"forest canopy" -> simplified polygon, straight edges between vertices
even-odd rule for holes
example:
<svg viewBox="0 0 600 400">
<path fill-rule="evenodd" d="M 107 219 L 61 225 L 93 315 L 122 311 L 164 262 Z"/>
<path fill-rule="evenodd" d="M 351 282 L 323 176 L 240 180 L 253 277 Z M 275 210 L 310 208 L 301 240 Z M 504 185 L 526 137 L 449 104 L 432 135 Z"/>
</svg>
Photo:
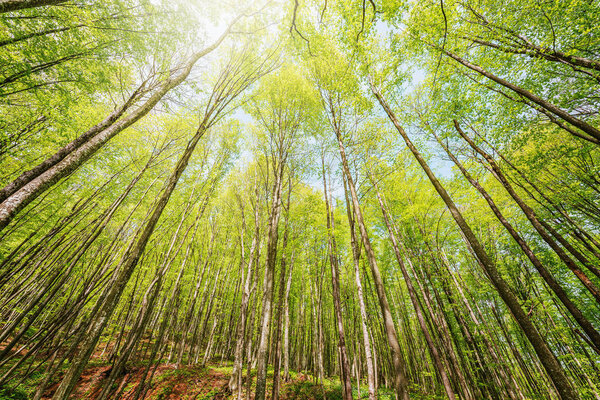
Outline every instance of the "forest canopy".
<svg viewBox="0 0 600 400">
<path fill-rule="evenodd" d="M 0 399 L 16 399 L 382 399 L 600 399 L 600 5 L 597 1 L 381 0 L 0 0 Z"/>
</svg>

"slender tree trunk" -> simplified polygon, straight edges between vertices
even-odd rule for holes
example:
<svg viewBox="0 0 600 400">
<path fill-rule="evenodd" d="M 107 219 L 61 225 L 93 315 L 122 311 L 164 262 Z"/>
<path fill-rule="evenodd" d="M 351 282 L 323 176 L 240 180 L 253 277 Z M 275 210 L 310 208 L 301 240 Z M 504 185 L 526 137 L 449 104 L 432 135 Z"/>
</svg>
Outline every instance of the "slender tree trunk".
<svg viewBox="0 0 600 400">
<path fill-rule="evenodd" d="M 361 254 L 360 243 L 356 237 L 355 226 L 355 222 L 349 200 L 346 179 L 344 176 L 344 186 L 347 214 L 349 223 L 353 261 L 355 281 L 357 289 L 357 296 L 360 310 L 361 330 L 363 341 L 363 345 L 365 353 L 365 360 L 367 371 L 367 382 L 368 386 L 369 400 L 375 400 L 377 396 L 376 374 L 374 364 L 374 355 L 371 346 L 371 342 L 367 324 L 368 319 L 360 273 L 360 252 Z"/>
<path fill-rule="evenodd" d="M 596 140 L 600 140 L 600 130 L 584 121 L 575 117 L 564 110 L 530 92 L 495 75 L 485 70 L 479 66 L 473 64 L 453 53 L 444 49 L 434 46 L 436 48 L 449 57 L 466 67 L 507 88 L 524 97 L 546 110 L 564 120 L 570 124 L 578 128 L 585 133 Z"/>
<path fill-rule="evenodd" d="M 114 124 L 126 111 L 132 107 L 139 98 L 146 90 L 145 86 L 147 82 L 143 82 L 125 102 L 111 113 L 103 120 L 58 150 L 51 156 L 36 166 L 22 173 L 15 179 L 0 190 L 0 202 L 4 202 L 7 198 L 58 163 L 71 153 L 91 139 L 98 133 Z"/>
<path fill-rule="evenodd" d="M 68 398 L 85 367 L 119 299 L 144 250 L 165 207 L 192 155 L 198 142 L 206 130 L 205 121 L 203 121 L 190 141 L 170 177 L 168 183 L 154 209 L 150 218 L 139 234 L 137 239 L 124 256 L 120 271 L 112 283 L 98 301 L 94 311 L 95 317 L 79 350 L 70 367 L 52 398 L 54 400 L 64 400 Z"/>
<path fill-rule="evenodd" d="M 572 54 L 568 54 L 558 50 L 554 46 L 550 47 L 543 47 L 537 44 L 525 36 L 510 28 L 497 25 L 493 22 L 488 20 L 483 14 L 475 12 L 472 8 L 471 11 L 481 22 L 477 22 L 478 24 L 482 23 L 489 26 L 492 30 L 497 29 L 503 32 L 503 34 L 508 34 L 519 42 L 518 48 L 512 44 L 508 45 L 503 44 L 499 45 L 481 40 L 480 38 L 475 38 L 469 37 L 468 39 L 480 44 L 517 54 L 524 54 L 533 57 L 541 57 L 549 61 L 564 63 L 568 65 L 581 67 L 600 71 L 600 62 L 595 60 L 579 56 Z"/>
<path fill-rule="evenodd" d="M 600 276 L 597 268 L 589 262 L 589 260 L 576 250 L 561 236 L 547 225 L 538 219 L 533 209 L 526 204 L 518 195 L 502 171 L 491 156 L 481 148 L 475 144 L 471 138 L 461 129 L 456 119 L 454 125 L 457 131 L 466 142 L 479 154 L 484 157 L 489 166 L 490 171 L 512 197 L 523 212 L 534 228 L 565 264 L 576 276 L 588 290 L 599 304 L 600 302 L 600 290 L 581 269 L 573 259 L 554 241 L 553 236 L 574 255 L 583 264 L 591 271 L 596 271 L 597 276 Z"/>
<path fill-rule="evenodd" d="M 422 273 L 425 275 L 420 275 L 418 270 L 414 266 L 407 252 L 405 251 L 410 272 L 416 277 L 416 282 L 423 296 L 424 301 L 430 317 L 430 323 L 434 326 L 440 326 L 439 336 L 444 348 L 443 352 L 447 355 L 447 364 L 452 367 L 453 373 L 462 391 L 462 396 L 466 400 L 470 400 L 474 399 L 472 391 L 463 372 L 463 367 L 459 362 L 453 343 L 456 345 L 456 349 L 461 353 L 461 347 L 458 346 L 459 342 L 454 336 L 450 326 L 450 322 L 449 318 L 445 312 L 446 306 L 439 294 L 434 283 L 435 281 L 429 273 L 425 264 Z M 438 308 L 434 306 L 434 302 L 429 290 L 425 283 L 424 277 L 430 282 Z M 395 232 L 398 234 L 397 228 L 393 226 Z M 442 282 L 444 278 L 438 275 L 436 278 L 441 278 Z M 464 368 L 466 373 L 470 372 Z"/>
<path fill-rule="evenodd" d="M 260 231 L 258 217 L 258 189 L 255 185 L 256 200 L 255 217 L 255 232 L 252 242 L 246 269 L 243 293 L 242 294 L 240 314 L 240 320 L 237 327 L 236 336 L 236 343 L 234 363 L 231 377 L 228 384 L 229 390 L 241 400 L 242 374 L 246 328 L 247 314 L 251 291 L 251 285 L 253 278 L 253 263 L 260 239 Z M 242 260 L 244 260 L 244 245 L 243 238 L 245 221 L 242 213 L 242 225 L 241 242 Z"/>
<path fill-rule="evenodd" d="M 290 203 L 292 188 L 292 177 L 288 176 L 288 189 L 286 205 L 286 218 L 283 241 L 281 251 L 279 293 L 278 307 L 277 312 L 277 324 L 275 328 L 273 359 L 273 382 L 271 398 L 273 400 L 279 400 L 280 381 L 281 379 L 280 373 L 281 361 L 281 331 L 283 320 L 284 297 L 285 285 L 287 275 L 286 271 L 287 267 L 287 258 L 285 252 L 287 248 L 289 233 L 289 223 Z"/>
<path fill-rule="evenodd" d="M 178 356 L 177 363 L 178 367 L 182 365 L 184 361 L 184 353 L 186 348 L 188 348 L 188 361 L 190 363 L 192 358 L 191 354 L 193 349 L 195 335 L 196 337 L 197 322 L 200 317 L 200 312 L 194 313 L 196 307 L 195 307 L 200 289 L 200 287 L 204 281 L 204 277 L 211 259 L 214 248 L 215 230 L 214 228 L 211 233 L 211 238 L 208 247 L 206 258 L 204 261 L 201 271 L 197 280 L 192 299 L 188 308 L 186 317 L 184 323 L 185 328 L 183 333 L 183 337 Z M 192 340 L 188 347 L 188 336 L 192 336 Z M 206 288 L 207 283 L 205 283 Z"/>
<path fill-rule="evenodd" d="M 487 275 L 535 350 L 547 373 L 556 387 L 559 394 L 563 400 L 570 399 L 578 399 L 579 397 L 565 374 L 561 365 L 531 321 L 528 315 L 522 308 L 518 299 L 499 273 L 496 267 L 452 200 L 449 195 L 435 176 L 404 130 L 386 102 L 372 83 L 371 88 L 373 93 L 419 163 L 440 196 L 443 200 L 477 258 Z"/>
<path fill-rule="evenodd" d="M 522 237 L 504 216 L 499 209 L 487 191 L 473 178 L 462 164 L 450 150 L 431 129 L 430 130 L 438 142 L 444 149 L 453 162 L 460 170 L 464 176 L 471 184 L 484 198 L 495 215 L 529 259 L 549 287 L 555 294 L 588 336 L 594 345 L 593 348 L 596 352 L 600 352 L 600 335 L 598 332 L 573 302 L 569 299 L 567 294 L 562 287 L 545 267 Z"/>
<path fill-rule="evenodd" d="M 333 212 L 330 208 L 329 197 L 329 193 L 327 189 L 327 181 L 325 167 L 324 153 L 322 153 L 322 168 L 323 182 L 327 219 L 329 257 L 332 279 L 332 291 L 338 336 L 338 349 L 340 356 L 340 376 L 342 381 L 343 395 L 343 400 L 352 400 L 351 371 L 346 346 L 341 304 L 340 295 L 339 270 L 337 248 L 334 233 L 335 225 L 335 221 L 333 217 Z"/>
<path fill-rule="evenodd" d="M 294 257 L 292 254 L 292 261 L 290 265 L 290 270 L 287 281 L 286 286 L 284 301 L 284 322 L 283 345 L 283 365 L 284 371 L 283 378 L 284 382 L 290 381 L 290 376 L 289 372 L 290 366 L 290 322 L 289 301 L 289 297 L 291 288 L 293 267 L 294 265 L 293 259 Z"/>
<path fill-rule="evenodd" d="M 0 13 L 4 13 L 14 11 L 25 9 L 47 6 L 53 6 L 62 3 L 66 2 L 66 0 L 0 0 Z"/>
<path fill-rule="evenodd" d="M 189 210 L 193 203 L 191 198 L 195 193 L 192 191 L 189 199 L 176 230 L 175 231 L 170 245 L 163 262 L 144 296 L 141 309 L 136 322 L 131 330 L 119 357 L 115 362 L 105 383 L 102 392 L 98 397 L 98 400 L 104 400 L 108 398 L 112 390 L 112 384 L 121 373 L 138 343 L 143 333 L 146 329 L 152 313 L 166 274 L 180 250 L 191 228 L 194 227 L 194 231 L 190 242 L 187 247 L 181 266 L 171 293 L 170 302 L 174 301 L 187 262 L 190 255 L 191 244 L 194 240 L 198 225 L 198 217 L 193 225 L 190 225 L 184 235 L 174 255 L 171 256 L 180 231 L 188 214 Z M 200 210 L 198 210 L 197 218 L 200 214 Z"/>
<path fill-rule="evenodd" d="M 358 197 L 349 168 L 343 143 L 340 130 L 334 127 L 335 134 L 337 138 L 343 169 L 350 192 L 356 220 L 373 277 L 374 283 L 384 321 L 384 327 L 391 353 L 394 372 L 394 388 L 398 397 L 402 400 L 409 400 L 408 385 L 396 328 L 393 320 L 383 282 L 377 263 L 376 258 L 366 228 L 359 202 Z"/>
<path fill-rule="evenodd" d="M 424 336 L 430 352 L 430 354 L 436 370 L 439 375 L 448 398 L 453 400 L 456 399 L 451 383 L 447 375 L 446 370 L 437 347 L 427 326 L 412 280 L 407 271 L 399 249 L 398 243 L 390 223 L 389 217 L 376 182 L 373 181 L 378 201 L 383 214 L 384 222 L 387 228 L 392 246 L 399 266 L 406 284 L 409 294 L 412 303 L 416 314 L 419 325 Z"/>
<path fill-rule="evenodd" d="M 486 388 L 488 387 L 493 397 L 497 399 L 498 397 L 497 389 L 507 386 L 508 392 L 508 397 L 512 399 L 519 398 L 512 393 L 511 386 L 503 383 L 512 381 L 512 374 L 509 380 L 504 373 L 504 364 L 495 349 L 494 343 L 490 341 L 485 333 L 480 330 L 483 326 L 483 322 L 478 319 L 454 273 L 450 269 L 450 265 L 443 249 L 441 252 L 441 261 L 450 276 L 455 287 L 464 305 L 467 310 L 467 314 L 473 322 L 475 326 L 475 335 L 471 334 L 470 330 L 465 329 L 465 338 L 472 343 L 476 352 L 478 364 L 488 377 L 492 377 L 494 382 L 487 382 Z M 488 368 L 485 355 L 484 349 L 488 349 L 488 353 L 492 359 L 491 363 L 500 366 L 496 370 Z M 467 328 L 469 324 L 461 317 L 461 320 L 466 322 L 460 326 Z M 484 346 L 480 346 L 480 338 L 483 342 Z M 498 375 L 502 375 L 502 379 L 499 379 Z"/>
<path fill-rule="evenodd" d="M 277 254 L 278 229 L 281 210 L 282 183 L 284 164 L 280 161 L 275 178 L 273 189 L 272 207 L 269 218 L 266 262 L 266 278 L 263 298 L 262 311 L 263 318 L 261 325 L 260 337 L 257 352 L 257 379 L 255 395 L 255 400 L 265 400 L 266 392 L 266 380 L 268 355 L 267 354 L 272 315 L 272 309 L 274 278 Z"/>
<path fill-rule="evenodd" d="M 113 137 L 136 122 L 151 111 L 167 92 L 176 87 L 186 79 L 197 61 L 217 48 L 223 41 L 239 18 L 239 16 L 212 45 L 194 54 L 186 64 L 180 69 L 178 74 L 169 76 L 156 92 L 142 105 L 128 115 L 117 122 L 112 123 L 120 117 L 139 93 L 135 94 L 121 107 L 100 123 L 83 134 L 84 140 L 77 139 L 63 148 L 44 162 L 23 174 L 5 188 L 0 196 L 0 230 L 7 226 L 15 215 L 46 190 L 68 175 L 90 158 Z M 143 92 L 143 84 L 138 90 Z"/>
</svg>

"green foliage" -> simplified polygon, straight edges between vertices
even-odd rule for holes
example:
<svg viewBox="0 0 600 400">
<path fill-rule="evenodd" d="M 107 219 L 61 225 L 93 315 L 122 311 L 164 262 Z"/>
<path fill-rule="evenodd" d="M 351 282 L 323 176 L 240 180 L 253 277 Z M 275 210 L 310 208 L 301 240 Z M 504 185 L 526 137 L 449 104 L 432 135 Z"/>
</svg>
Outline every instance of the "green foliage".
<svg viewBox="0 0 600 400">
<path fill-rule="evenodd" d="M 24 400 L 28 399 L 28 396 L 26 392 L 19 388 L 17 389 L 4 388 L 0 388 L 0 399 L 5 400 Z"/>
<path fill-rule="evenodd" d="M 371 84 L 382 92 L 407 133 L 457 205 L 465 219 L 583 397 L 598 396 L 594 373 L 599 360 L 588 340 L 486 202 L 434 140 L 435 133 L 487 193 L 545 267 L 594 326 L 600 324 L 597 301 L 534 228 L 483 158 L 477 155 L 455 129 L 455 119 L 470 138 L 494 157 L 517 193 L 538 216 L 594 266 L 599 258 L 600 155 L 597 144 L 579 139 L 529 101 L 445 55 L 447 50 L 540 97 L 591 125 L 598 126 L 598 69 L 571 63 L 567 60 L 597 60 L 600 53 L 600 9 L 597 3 L 582 0 L 534 2 L 391 1 L 271 3 L 258 13 L 247 4 L 113 0 L 0 14 L 0 183 L 6 184 L 103 119 L 149 76 L 148 85 L 157 85 L 190 54 L 212 42 L 237 13 L 246 10 L 225 43 L 197 65 L 187 81 L 164 98 L 149 114 L 113 138 L 69 176 L 47 190 L 0 233 L 0 325 L 5 330 L 18 316 L 26 316 L 6 339 L 18 345 L 0 361 L 0 375 L 27 377 L 22 386 L 1 388 L 0 398 L 25 399 L 45 375 L 26 363 L 9 371 L 20 360 L 41 360 L 67 350 L 94 321 L 90 318 L 146 223 L 168 178 L 196 130 L 207 104 L 227 104 L 198 144 L 116 306 L 89 365 L 104 366 L 121 355 L 150 303 L 150 317 L 126 365 L 133 369 L 165 363 L 200 363 L 205 355 L 229 361 L 215 372 L 230 375 L 247 269 L 251 265 L 249 313 L 254 317 L 244 336 L 255 350 L 260 332 L 268 235 L 280 173 L 282 209 L 277 232 L 273 305 L 276 317 L 287 300 L 291 370 L 292 382 L 283 386 L 287 398 L 340 398 L 338 330 L 334 314 L 325 197 L 331 196 L 343 315 L 343 325 L 354 374 L 365 374 L 362 323 L 339 145 L 338 132 L 357 191 L 366 229 L 380 268 L 415 399 L 441 399 L 442 388 L 397 261 L 374 186 L 380 191 L 433 338 L 448 365 L 457 391 L 456 368 L 466 375 L 475 398 L 504 398 L 515 384 L 526 398 L 549 398 L 555 395 L 531 345 L 489 281 L 445 205 L 397 131 L 372 95 Z M 381 398 L 394 398 L 385 386 L 393 377 L 375 284 L 362 248 L 358 271 L 363 289 L 370 345 L 375 349 Z M 263 54 L 278 54 L 279 68 L 263 76 L 231 104 L 216 83 L 229 75 L 232 88 L 241 83 L 234 79 L 261 67 Z M 156 378 L 159 398 L 170 398 L 177 381 L 190 381 L 206 374 L 205 367 L 172 369 Z M 291 279 L 289 300 L 280 296 L 284 260 Z M 599 277 L 576 261 L 595 286 Z M 70 364 L 70 358 L 50 381 L 56 383 Z M 361 375 L 361 396 L 366 395 L 365 377 Z M 331 193 L 323 193 L 324 177 Z M 197 398 L 214 398 L 214 391 Z"/>
</svg>

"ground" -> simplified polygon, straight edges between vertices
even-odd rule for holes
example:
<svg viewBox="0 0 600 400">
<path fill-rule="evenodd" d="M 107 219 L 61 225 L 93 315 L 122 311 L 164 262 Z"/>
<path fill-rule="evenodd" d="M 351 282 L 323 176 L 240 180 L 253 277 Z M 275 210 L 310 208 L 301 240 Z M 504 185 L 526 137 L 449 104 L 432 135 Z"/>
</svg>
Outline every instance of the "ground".
<svg viewBox="0 0 600 400">
<path fill-rule="evenodd" d="M 184 399 L 195 400 L 223 400 L 233 398 L 227 389 L 228 382 L 232 369 L 230 363 L 223 365 L 213 364 L 205 367 L 195 366 L 182 366 L 178 368 L 173 364 L 165 364 L 158 367 L 154 376 L 151 387 L 144 398 L 150 400 Z M 304 373 L 291 373 L 291 380 L 287 382 L 282 382 L 280 400 L 300 399 L 311 400 L 337 400 L 342 398 L 341 388 L 338 380 L 325 380 L 323 385 L 316 384 L 313 377 Z M 103 382 L 110 372 L 110 365 L 90 365 L 82 374 L 71 399 L 92 400 L 98 398 Z M 125 372 L 122 383 L 117 390 L 121 391 L 119 398 L 126 400 L 132 398 L 144 368 L 140 367 L 129 367 Z M 6 400 L 11 399 L 18 400 L 30 398 L 30 394 L 35 390 L 35 382 L 29 382 L 29 388 L 27 383 L 17 390 L 6 388 L 0 389 L 0 400 Z M 58 386 L 58 381 L 44 393 L 43 399 L 50 399 Z M 269 372 L 267 385 L 269 390 L 272 382 L 272 371 Z M 366 394 L 365 388 L 361 388 L 361 396 L 354 394 L 355 399 L 362 397 Z M 381 400 L 388 397 L 381 395 Z M 251 392 L 250 400 L 254 398 Z"/>
</svg>

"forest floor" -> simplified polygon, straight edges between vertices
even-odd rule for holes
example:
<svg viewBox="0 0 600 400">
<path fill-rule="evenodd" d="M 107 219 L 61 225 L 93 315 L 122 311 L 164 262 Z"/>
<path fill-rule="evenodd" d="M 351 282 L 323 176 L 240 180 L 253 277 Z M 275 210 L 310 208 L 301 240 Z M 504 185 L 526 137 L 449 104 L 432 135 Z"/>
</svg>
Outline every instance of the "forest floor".
<svg viewBox="0 0 600 400">
<path fill-rule="evenodd" d="M 158 367 L 153 378 L 151 387 L 144 398 L 148 400 L 182 399 L 197 400 L 223 400 L 233 398 L 227 389 L 228 381 L 231 375 L 232 367 L 226 364 L 225 366 L 209 365 L 205 367 L 195 366 L 185 366 L 177 368 L 175 364 L 163 364 Z M 333 400 L 342 399 L 341 387 L 337 379 L 324 380 L 323 385 L 317 384 L 312 376 L 302 373 L 290 372 L 290 381 L 281 383 L 280 400 L 302 399 L 307 400 Z M 83 373 L 71 398 L 75 399 L 90 400 L 98 398 L 104 382 L 110 372 L 111 366 L 93 363 Z M 136 388 L 143 373 L 144 366 L 128 368 L 118 389 L 122 393 L 117 397 L 124 400 L 132 399 Z M 32 380 L 23 384 L 18 389 L 0 388 L 0 400 L 24 400 L 30 398 L 36 387 L 36 383 Z M 58 386 L 57 382 L 46 390 L 42 398 L 46 400 L 51 398 Z M 267 390 L 271 389 L 273 373 L 271 369 L 268 374 Z M 381 392 L 379 399 L 385 399 L 389 398 Z M 366 395 L 366 388 L 361 388 L 361 395 Z M 354 398 L 361 398 L 354 388 Z M 253 399 L 255 395 L 251 393 L 249 398 Z M 255 374 L 253 378 L 255 384 Z"/>
</svg>

